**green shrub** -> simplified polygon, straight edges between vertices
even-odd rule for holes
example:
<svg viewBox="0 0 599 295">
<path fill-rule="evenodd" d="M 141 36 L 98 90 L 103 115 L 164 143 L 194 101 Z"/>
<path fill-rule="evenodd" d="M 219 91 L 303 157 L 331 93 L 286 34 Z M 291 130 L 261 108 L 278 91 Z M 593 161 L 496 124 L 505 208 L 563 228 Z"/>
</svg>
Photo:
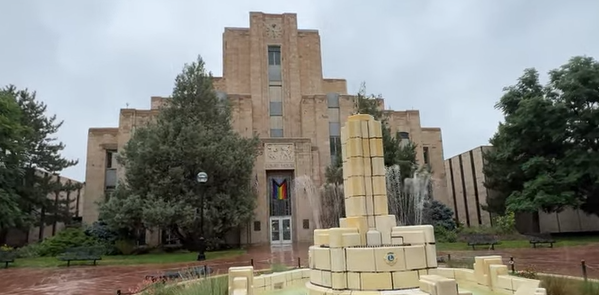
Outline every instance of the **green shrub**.
<svg viewBox="0 0 599 295">
<path fill-rule="evenodd" d="M 434 228 L 435 234 L 435 238 L 437 242 L 446 243 L 452 243 L 457 242 L 458 238 L 458 233 L 454 230 L 449 230 L 442 226 L 435 226 Z"/>
<path fill-rule="evenodd" d="M 512 212 L 506 214 L 502 216 L 499 216 L 494 219 L 494 227 L 496 230 L 498 234 L 513 234 L 517 232 L 516 227 L 515 214 Z"/>
<path fill-rule="evenodd" d="M 134 242 L 130 240 L 119 240 L 115 241 L 114 246 L 121 254 L 126 255 L 130 255 L 135 252 L 136 247 Z"/>
<path fill-rule="evenodd" d="M 41 256 L 40 254 L 41 244 L 39 243 L 33 243 L 22 247 L 15 250 L 16 252 L 17 258 L 32 258 Z"/>
<path fill-rule="evenodd" d="M 436 200 L 433 200 L 425 204 L 424 212 L 427 217 L 426 222 L 436 227 L 442 227 L 450 231 L 456 230 L 457 226 L 453 217 L 454 213 L 453 210 L 446 205 Z"/>
<path fill-rule="evenodd" d="M 45 239 L 39 246 L 38 254 L 41 256 L 56 256 L 64 252 L 69 248 L 87 246 L 103 246 L 98 240 L 86 234 L 82 228 L 67 228 L 59 232 L 55 236 Z"/>
<path fill-rule="evenodd" d="M 580 295 L 599 295 L 599 283 L 595 282 L 581 282 L 580 287 Z M 548 293 L 548 295 L 552 295 L 550 294 Z"/>
</svg>

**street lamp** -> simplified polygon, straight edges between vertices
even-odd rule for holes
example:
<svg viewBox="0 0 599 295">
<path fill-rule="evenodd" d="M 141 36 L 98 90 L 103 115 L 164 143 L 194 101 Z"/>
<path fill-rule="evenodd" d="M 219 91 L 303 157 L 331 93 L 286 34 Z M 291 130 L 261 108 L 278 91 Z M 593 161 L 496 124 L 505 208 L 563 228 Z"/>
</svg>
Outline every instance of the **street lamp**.
<svg viewBox="0 0 599 295">
<path fill-rule="evenodd" d="M 198 246 L 198 254 L 197 261 L 201 261 L 206 259 L 205 252 L 206 248 L 204 236 L 204 196 L 203 192 L 199 192 L 200 198 L 200 236 Z M 208 174 L 204 172 L 199 172 L 196 176 L 196 181 L 201 185 L 205 184 L 208 180 Z"/>
</svg>

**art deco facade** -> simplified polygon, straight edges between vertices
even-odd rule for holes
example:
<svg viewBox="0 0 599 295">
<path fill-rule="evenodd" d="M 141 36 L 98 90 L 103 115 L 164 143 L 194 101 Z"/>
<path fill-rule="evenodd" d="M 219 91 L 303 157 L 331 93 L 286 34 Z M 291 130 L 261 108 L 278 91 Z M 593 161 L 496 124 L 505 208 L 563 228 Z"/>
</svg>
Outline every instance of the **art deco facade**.
<svg viewBox="0 0 599 295">
<path fill-rule="evenodd" d="M 292 188 L 294 177 L 308 175 L 318 186 L 324 182 L 324 170 L 340 152 L 335 148 L 339 142 L 341 125 L 354 110 L 353 97 L 347 93 L 346 80 L 323 78 L 320 37 L 318 30 L 298 29 L 296 14 L 269 14 L 250 12 L 250 28 L 225 28 L 223 35 L 223 77 L 214 77 L 214 84 L 218 95 L 231 101 L 233 108 L 233 126 L 241 134 L 247 136 L 257 133 L 261 137 L 262 152 L 256 160 L 255 172 L 259 188 L 259 198 L 254 221 L 241 230 L 238 238 L 240 243 L 289 243 L 293 241 L 311 241 L 313 228 L 312 211 L 305 195 L 295 195 Z M 115 187 L 117 178 L 124 173 L 114 160 L 115 153 L 125 145 L 134 129 L 146 122 L 157 113 L 165 98 L 152 96 L 150 110 L 124 109 L 120 111 L 119 127 L 110 128 L 89 128 L 86 176 L 86 202 L 84 208 L 84 222 L 92 222 L 98 218 L 96 201 L 103 199 L 106 191 Z M 418 145 L 418 161 L 433 166 L 433 192 L 436 198 L 447 204 L 446 185 L 441 134 L 440 128 L 421 127 L 419 111 L 386 111 L 392 129 Z M 287 192 L 283 197 L 278 188 L 283 183 Z"/>
<path fill-rule="evenodd" d="M 491 214 L 483 209 L 488 197 L 495 193 L 484 186 L 485 178 L 483 171 L 484 165 L 483 154 L 494 147 L 490 146 L 480 146 L 445 160 L 445 165 L 450 208 L 454 210 L 456 220 L 467 227 L 486 226 L 491 226 L 493 218 Z M 599 217 L 588 215 L 579 210 L 567 209 L 559 213 L 545 213 L 541 211 L 534 214 L 518 214 L 516 218 L 518 230 L 523 233 L 542 232 L 560 233 L 571 232 L 584 232 L 599 231 Z"/>
</svg>

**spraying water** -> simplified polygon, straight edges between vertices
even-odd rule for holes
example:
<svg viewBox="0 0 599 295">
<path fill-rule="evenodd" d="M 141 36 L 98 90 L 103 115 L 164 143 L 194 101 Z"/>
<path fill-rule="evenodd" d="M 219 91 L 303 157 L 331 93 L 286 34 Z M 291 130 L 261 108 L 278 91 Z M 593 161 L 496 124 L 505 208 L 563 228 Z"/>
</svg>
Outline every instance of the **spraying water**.
<svg viewBox="0 0 599 295">
<path fill-rule="evenodd" d="M 429 189 L 431 180 L 430 173 L 423 169 L 414 173 L 413 177 L 403 180 L 399 166 L 386 167 L 386 177 L 387 193 L 389 208 L 389 214 L 395 215 L 397 220 L 398 225 L 419 225 L 426 222 L 425 210 L 425 206 L 430 198 L 429 193 Z M 343 186 L 334 184 L 326 184 L 318 188 L 309 176 L 304 175 L 295 178 L 294 182 L 295 194 L 299 200 L 307 200 L 312 208 L 314 227 L 315 229 L 338 227 L 339 218 L 344 217 L 344 203 Z"/>
<path fill-rule="evenodd" d="M 294 193 L 298 200 L 307 199 L 309 203 L 313 213 L 313 219 L 314 227 L 317 229 L 323 228 L 320 219 L 321 206 L 320 197 L 320 193 L 318 189 L 315 185 L 313 181 L 310 177 L 306 175 L 302 175 L 294 179 Z"/>
<path fill-rule="evenodd" d="M 407 178 L 402 181 L 401 169 L 397 164 L 386 168 L 386 180 L 388 201 L 390 214 L 395 215 L 399 225 L 421 225 L 425 220 L 424 212 L 426 203 L 429 199 L 430 173 L 423 169 L 414 173 L 413 178 Z"/>
</svg>

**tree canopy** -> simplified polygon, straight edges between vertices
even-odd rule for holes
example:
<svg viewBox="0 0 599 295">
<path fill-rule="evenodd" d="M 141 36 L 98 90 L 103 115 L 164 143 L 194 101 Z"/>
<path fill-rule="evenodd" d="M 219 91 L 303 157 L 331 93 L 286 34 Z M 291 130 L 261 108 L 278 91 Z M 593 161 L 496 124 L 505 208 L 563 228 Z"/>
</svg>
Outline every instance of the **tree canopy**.
<svg viewBox="0 0 599 295">
<path fill-rule="evenodd" d="M 399 134 L 394 135 L 388 123 L 388 119 L 380 105 L 381 101 L 381 97 L 367 94 L 364 82 L 359 91 L 355 97 L 355 113 L 372 115 L 375 120 L 381 121 L 382 125 L 384 156 L 385 166 L 399 165 L 401 170 L 402 178 L 412 177 L 417 168 L 416 153 L 416 144 L 410 141 L 402 144 Z M 328 167 L 325 172 L 326 183 L 334 184 L 343 184 L 342 161 L 342 157 L 337 157 L 335 162 Z M 337 150 L 341 150 L 340 146 Z"/>
<path fill-rule="evenodd" d="M 211 74 L 206 71 L 203 60 L 199 56 L 196 62 L 185 65 L 182 73 L 176 77 L 174 90 L 166 105 L 161 109 L 154 122 L 136 129 L 130 140 L 119 154 L 118 160 L 125 170 L 123 182 L 119 183 L 116 191 L 100 209 L 100 218 L 113 228 L 133 230 L 140 227 L 170 230 L 188 248 L 196 245 L 201 232 L 207 233 L 206 238 L 213 246 L 221 243 L 227 233 L 251 219 L 254 210 L 256 196 L 253 186 L 253 168 L 259 145 L 258 137 L 244 138 L 233 130 L 231 123 L 231 107 L 228 100 L 219 99 L 213 87 Z M 195 178 L 200 171 L 208 174 L 208 182 L 200 185 Z M 202 212 L 205 217 L 203 232 L 198 221 Z"/>
<path fill-rule="evenodd" d="M 534 212 L 541 210 L 548 212 L 558 212 L 567 207 L 583 209 L 587 213 L 599 215 L 599 63 L 591 57 L 579 56 L 571 59 L 562 66 L 549 72 L 549 82 L 544 86 L 540 83 L 538 70 L 526 69 L 516 84 L 505 88 L 504 94 L 495 106 L 504 114 L 504 122 L 500 123 L 497 131 L 490 141 L 493 146 L 484 156 L 486 163 L 484 170 L 486 177 L 485 186 L 494 191 L 487 208 L 491 212 L 503 214 L 506 210 L 516 212 Z"/>
<path fill-rule="evenodd" d="M 77 184 L 60 182 L 56 174 L 69 167 L 76 165 L 78 162 L 64 158 L 61 154 L 65 147 L 63 143 L 56 140 L 55 135 L 61 126 L 63 122 L 57 120 L 55 115 L 48 116 L 46 104 L 38 100 L 35 92 L 30 92 L 26 89 L 20 90 L 11 85 L 0 89 L 0 242 L 4 242 L 7 229 L 15 227 L 27 229 L 30 225 L 45 225 L 55 222 L 70 222 L 70 209 L 72 201 L 49 197 L 56 196 L 62 192 L 71 192 L 81 187 Z"/>
</svg>

